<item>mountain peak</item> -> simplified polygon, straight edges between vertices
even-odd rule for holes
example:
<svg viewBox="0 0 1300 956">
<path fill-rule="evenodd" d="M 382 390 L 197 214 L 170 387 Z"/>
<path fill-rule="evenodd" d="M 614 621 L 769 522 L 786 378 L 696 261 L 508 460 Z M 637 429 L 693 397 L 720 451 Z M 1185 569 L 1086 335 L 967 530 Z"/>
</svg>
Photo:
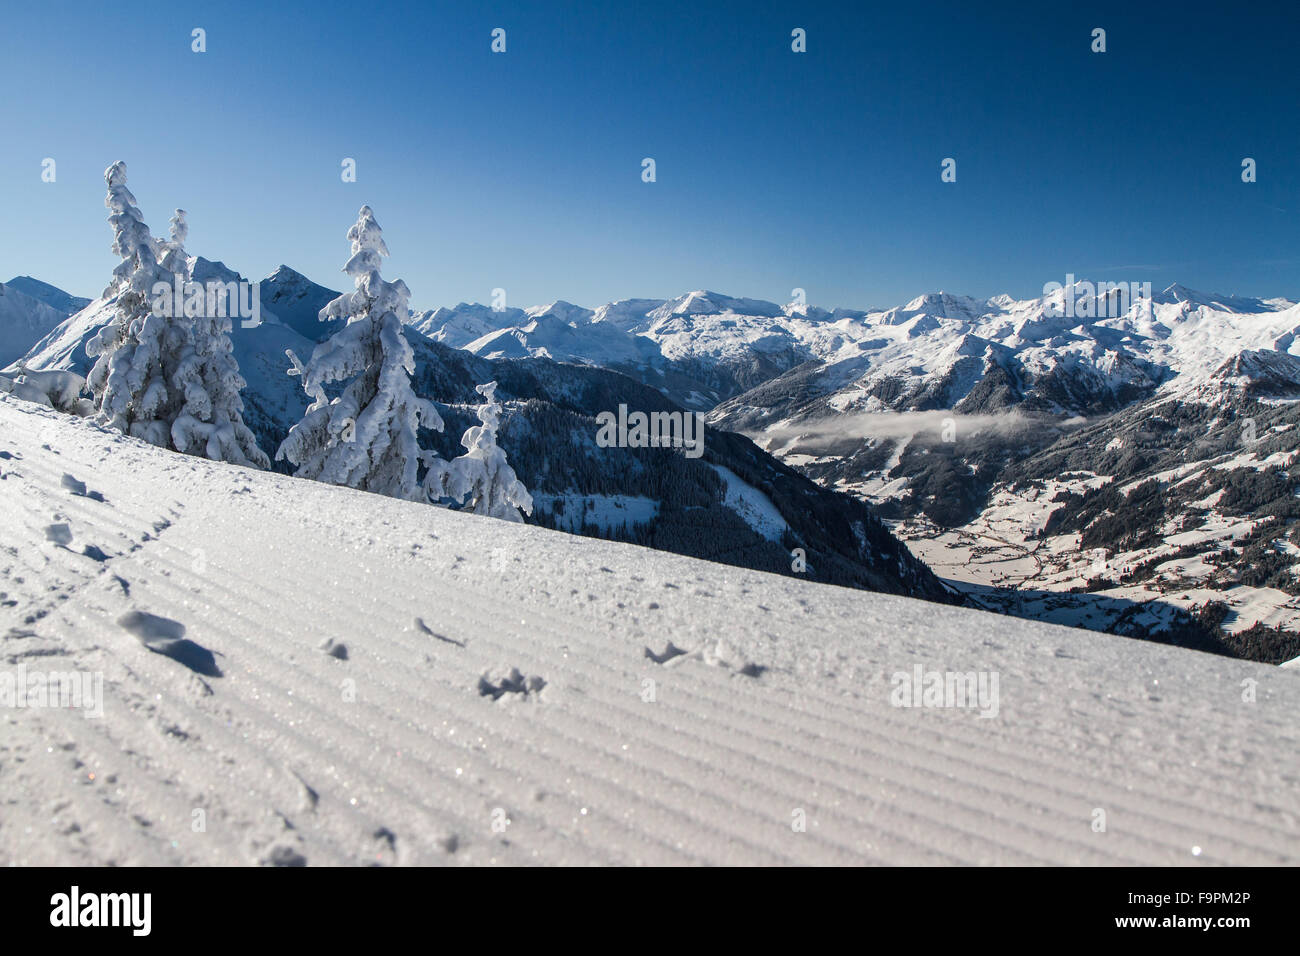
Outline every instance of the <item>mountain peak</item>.
<svg viewBox="0 0 1300 956">
<path fill-rule="evenodd" d="M 25 275 L 12 278 L 8 283 L 0 284 L 0 290 L 6 287 L 45 304 L 58 311 L 68 315 L 79 311 L 91 303 L 91 299 L 72 295 L 59 288 L 30 276 Z"/>
<path fill-rule="evenodd" d="M 670 300 L 650 314 L 657 319 L 664 319 L 674 316 L 721 314 L 729 313 L 772 318 L 782 317 L 785 313 L 782 307 L 770 301 L 735 297 L 706 290 L 695 290 Z"/>
<path fill-rule="evenodd" d="M 285 264 L 280 264 L 273 273 L 266 277 L 265 281 L 292 282 L 301 281 L 308 282 L 312 281 L 301 273 Z"/>
<path fill-rule="evenodd" d="M 535 320 L 544 317 L 549 317 L 571 325 L 589 323 L 594 315 L 594 311 L 563 300 L 557 300 L 547 305 L 525 309 L 528 316 Z"/>
</svg>

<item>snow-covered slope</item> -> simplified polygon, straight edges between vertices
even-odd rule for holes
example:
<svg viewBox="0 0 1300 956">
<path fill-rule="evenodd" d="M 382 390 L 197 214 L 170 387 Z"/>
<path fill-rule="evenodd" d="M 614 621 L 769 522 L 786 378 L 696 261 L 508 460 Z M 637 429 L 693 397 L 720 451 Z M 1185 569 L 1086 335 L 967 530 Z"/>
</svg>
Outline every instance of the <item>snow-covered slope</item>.
<svg viewBox="0 0 1300 956">
<path fill-rule="evenodd" d="M 1300 794 L 1293 761 L 1300 734 L 1300 675 L 1284 670 L 984 613 L 796 581 L 182 457 L 0 395 L 0 646 L 8 667 L 102 674 L 103 718 L 61 708 L 4 709 L 0 764 L 6 808 L 0 826 L 2 864 L 972 863 L 1293 863 L 1300 861 Z M 891 707 L 891 676 L 917 668 L 998 674 L 997 716 L 982 718 L 971 709 Z M 1254 703 L 1242 702 L 1246 681 L 1256 682 Z"/>
<path fill-rule="evenodd" d="M 47 334 L 67 317 L 68 313 L 26 293 L 21 288 L 10 283 L 0 284 L 0 370 L 10 365 L 27 353 L 34 343 Z"/>
<path fill-rule="evenodd" d="M 465 348 L 472 342 L 498 331 L 521 327 L 529 322 L 525 310 L 513 308 L 496 310 L 489 306 L 476 303 L 462 303 L 452 308 L 442 307 L 435 310 L 411 314 L 408 324 L 429 339 L 456 348 Z"/>
<path fill-rule="evenodd" d="M 57 287 L 29 276 L 20 276 L 12 279 L 5 285 L 46 304 L 66 316 L 78 311 L 90 303 L 90 299 L 72 295 Z"/>
<path fill-rule="evenodd" d="M 271 276 L 261 280 L 260 287 L 262 309 L 268 310 L 284 325 L 292 329 L 300 335 L 314 342 L 326 339 L 346 323 L 340 318 L 324 322 L 320 321 L 319 313 L 327 303 L 338 297 L 339 293 L 318 284 L 285 265 L 281 265 Z"/>
</svg>

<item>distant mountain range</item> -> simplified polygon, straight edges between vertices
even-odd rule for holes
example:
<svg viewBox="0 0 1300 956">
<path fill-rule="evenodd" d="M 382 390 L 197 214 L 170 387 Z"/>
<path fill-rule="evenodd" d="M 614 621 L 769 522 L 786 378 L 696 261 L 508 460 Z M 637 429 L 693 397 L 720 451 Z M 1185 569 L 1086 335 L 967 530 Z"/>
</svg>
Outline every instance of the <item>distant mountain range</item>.
<svg viewBox="0 0 1300 956">
<path fill-rule="evenodd" d="M 672 300 L 625 300 L 590 310 L 564 303 L 512 313 L 465 305 L 422 316 L 431 333 L 479 355 L 543 355 L 618 368 L 690 407 L 708 408 L 712 426 L 742 433 L 819 482 L 871 501 L 926 560 L 979 603 L 998 610 L 1275 661 L 1300 655 L 1299 425 L 1300 307 L 1288 299 L 1206 294 L 1175 284 L 1140 302 L 1080 282 L 1035 299 L 980 299 L 935 292 L 886 310 L 824 310 L 696 291 Z M 1116 493 L 1142 487 L 1140 502 Z"/>
</svg>

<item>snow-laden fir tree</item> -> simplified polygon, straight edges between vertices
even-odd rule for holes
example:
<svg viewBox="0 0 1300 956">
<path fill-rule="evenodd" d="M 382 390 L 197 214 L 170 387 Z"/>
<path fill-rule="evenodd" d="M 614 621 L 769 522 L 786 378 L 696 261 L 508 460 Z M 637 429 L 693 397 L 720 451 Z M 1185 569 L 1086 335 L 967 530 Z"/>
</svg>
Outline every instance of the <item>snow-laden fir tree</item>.
<svg viewBox="0 0 1300 956">
<path fill-rule="evenodd" d="M 305 392 L 314 399 L 301 421 L 292 428 L 275 456 L 297 465 L 296 475 L 409 500 L 426 500 L 418 474 L 421 461 L 437 469 L 439 461 L 418 446 L 418 426 L 441 430 L 444 424 L 433 404 L 414 395 L 409 378 L 414 370 L 414 355 L 405 337 L 400 316 L 406 315 L 410 291 L 401 279 L 389 283 L 380 276 L 381 256 L 389 254 L 370 206 L 362 206 L 357 222 L 347 231 L 353 253 L 343 270 L 354 278 L 357 291 L 339 296 L 320 311 L 320 320 L 347 316 L 349 323 L 316 348 L 305 365 L 290 351 L 291 375 L 300 375 Z M 351 379 L 340 396 L 329 401 L 323 386 Z"/>
<path fill-rule="evenodd" d="M 474 513 L 516 522 L 523 522 L 520 510 L 531 515 L 533 502 L 531 496 L 508 463 L 506 453 L 496 444 L 502 406 L 495 399 L 496 381 L 476 386 L 485 401 L 475 409 L 481 424 L 468 428 L 461 439 L 467 453 L 449 462 L 432 462 L 426 475 L 425 488 L 432 499 L 450 497 L 464 504 L 465 509 Z"/>
<path fill-rule="evenodd" d="M 182 285 L 190 278 L 190 269 L 184 247 L 184 243 L 188 236 L 188 226 L 185 211 L 177 208 L 169 222 L 170 227 L 168 240 L 155 240 L 158 246 L 160 265 L 168 272 L 181 277 Z"/>
<path fill-rule="evenodd" d="M 104 204 L 111 210 L 109 221 L 114 230 L 113 251 L 122 258 L 103 297 L 116 295 L 114 319 L 87 342 L 86 351 L 96 361 L 88 378 L 100 422 L 156 445 L 170 445 L 171 426 L 180 410 L 181 399 L 172 384 L 178 356 L 188 338 L 184 322 L 153 313 L 152 296 L 156 284 L 172 284 L 172 275 L 159 264 L 159 247 L 141 216 L 134 196 L 128 189 L 125 163 L 118 161 L 105 171 L 108 193 Z"/>
<path fill-rule="evenodd" d="M 175 321 L 184 323 L 188 334 L 178 360 L 173 382 L 183 399 L 183 404 L 171 427 L 171 442 L 178 451 L 255 468 L 269 469 L 269 460 L 244 422 L 241 392 L 245 385 L 233 353 L 231 309 L 217 308 L 216 300 L 203 296 L 204 307 L 195 315 L 187 315 Z M 182 289 L 190 279 L 191 272 L 184 246 L 188 231 L 184 210 L 177 209 L 171 221 L 170 240 L 161 244 L 162 266 L 176 276 Z"/>
</svg>

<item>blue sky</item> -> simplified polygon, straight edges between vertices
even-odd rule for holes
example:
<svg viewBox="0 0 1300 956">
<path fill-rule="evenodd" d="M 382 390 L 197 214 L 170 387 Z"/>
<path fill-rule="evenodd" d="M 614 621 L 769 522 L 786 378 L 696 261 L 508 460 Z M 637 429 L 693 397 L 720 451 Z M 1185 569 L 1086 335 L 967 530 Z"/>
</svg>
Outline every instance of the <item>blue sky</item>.
<svg viewBox="0 0 1300 956">
<path fill-rule="evenodd" d="M 259 279 L 283 262 L 336 289 L 345 284 L 346 232 L 362 202 L 372 204 L 393 253 L 384 275 L 406 279 L 417 308 L 487 299 L 501 286 L 515 307 L 562 298 L 589 306 L 624 296 L 667 297 L 695 288 L 786 301 L 796 286 L 821 306 L 889 306 L 929 290 L 1031 296 L 1066 275 L 1300 298 L 1300 73 L 1293 64 L 1300 14 L 1289 2 L 1246 14 L 1240 4 L 1004 3 L 985 13 L 970 3 L 625 3 L 321 3 L 10 4 L 0 40 L 0 195 L 7 228 L 0 230 L 0 278 L 29 273 L 81 295 L 98 294 L 115 264 L 103 201 L 103 168 L 123 158 L 147 222 L 160 236 L 175 205 L 190 212 L 190 249 Z M 1092 28 L 1106 28 L 1107 53 L 1090 52 Z M 492 28 L 507 30 L 507 53 L 490 52 Z M 806 29 L 808 53 L 790 51 L 792 28 Z M 207 53 L 191 53 L 192 28 L 207 30 Z M 342 158 L 357 159 L 357 183 L 341 182 Z M 1257 160 L 1258 182 L 1241 182 L 1242 158 Z M 957 159 L 957 182 L 940 182 L 943 158 Z M 657 183 L 641 182 L 642 158 L 656 159 Z M 57 160 L 57 182 L 40 182 L 43 158 Z"/>
</svg>

